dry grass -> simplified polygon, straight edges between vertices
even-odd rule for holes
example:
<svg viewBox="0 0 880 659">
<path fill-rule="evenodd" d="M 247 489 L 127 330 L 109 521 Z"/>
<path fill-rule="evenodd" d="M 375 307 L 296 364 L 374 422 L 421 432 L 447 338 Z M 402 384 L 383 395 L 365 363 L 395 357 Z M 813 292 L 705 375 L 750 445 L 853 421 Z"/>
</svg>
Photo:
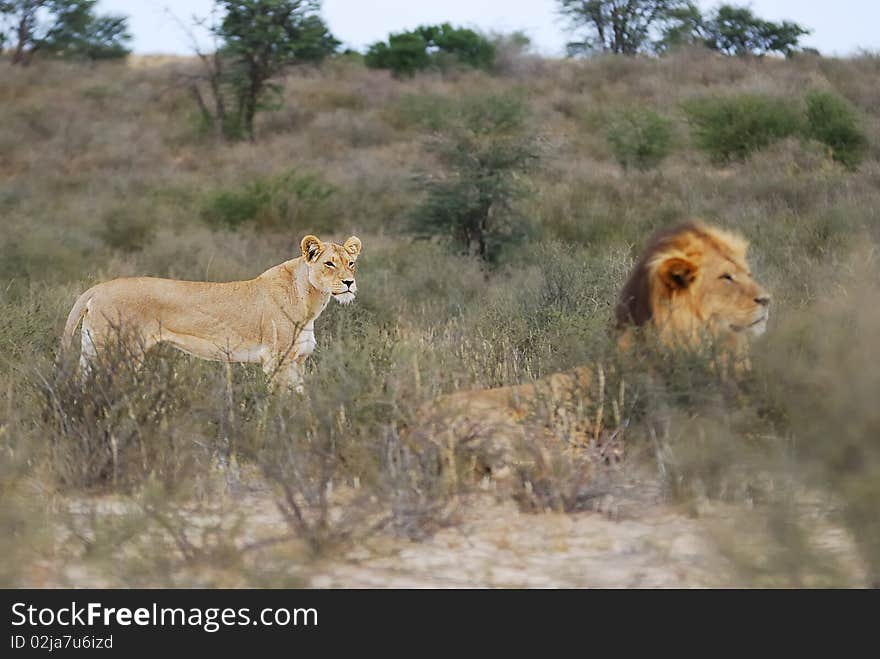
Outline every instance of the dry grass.
<svg viewBox="0 0 880 659">
<path fill-rule="evenodd" d="M 870 367 L 878 350 L 876 249 L 880 240 L 880 148 L 875 57 L 741 60 L 688 51 L 663 60 L 599 58 L 584 62 L 535 60 L 507 63 L 504 76 L 460 72 L 398 81 L 346 58 L 286 79 L 284 107 L 260 116 L 257 144 L 220 144 L 204 132 L 179 74 L 194 63 L 183 59 L 88 66 L 38 62 L 26 69 L 0 66 L 0 208 L 5 230 L 0 243 L 0 454 L 0 547 L 7 558 L 0 579 L 6 585 L 298 585 L 352 559 L 388 560 L 401 545 L 429 548 L 435 533 L 454 534 L 485 497 L 541 515 L 588 515 L 635 473 L 641 480 L 629 489 L 661 492 L 623 508 L 635 520 L 658 502 L 709 520 L 717 550 L 731 569 L 730 585 L 866 585 L 879 579 L 876 378 Z M 270 396 L 257 369 L 218 366 L 159 350 L 144 372 L 128 368 L 123 355 L 112 355 L 83 392 L 69 370 L 53 365 L 60 331 L 75 296 L 98 279 L 137 274 L 213 280 L 244 279 L 295 255 L 301 236 L 312 232 L 337 239 L 357 232 L 365 243 L 356 306 L 328 309 L 319 321 L 305 400 Z M 617 363 L 607 330 L 616 293 L 647 234 L 663 224 L 694 214 L 740 231 L 752 239 L 752 265 L 775 299 L 770 333 L 756 348 L 754 372 L 734 386 L 688 355 L 659 356 L 655 367 Z M 531 242 L 509 250 L 492 270 L 402 232 L 419 198 L 412 176 L 436 167 L 423 144 L 458 97 L 509 90 L 528 98 L 543 154 L 520 208 L 538 230 Z M 625 439 L 616 454 L 523 445 L 510 488 L 475 478 L 473 452 L 416 437 L 424 404 L 444 392 L 510 384 L 599 360 L 627 382 L 626 404 L 616 412 Z M 765 93 L 798 104 L 806 89 L 833 90 L 861 110 L 870 154 L 857 171 L 846 172 L 815 144 L 788 139 L 731 166 L 715 167 L 691 146 L 682 103 L 716 93 Z M 221 193 L 294 172 L 318 179 L 333 191 L 301 212 L 287 204 L 262 227 L 214 228 L 204 212 Z M 608 119 L 627 107 L 651 107 L 673 122 L 676 148 L 657 171 L 622 174 L 604 140 Z M 851 538 L 857 569 L 827 569 L 830 555 L 851 541 L 828 544 L 827 528 Z M 590 403 L 576 413 L 596 419 Z M 661 544 L 663 524 L 650 531 Z"/>
</svg>

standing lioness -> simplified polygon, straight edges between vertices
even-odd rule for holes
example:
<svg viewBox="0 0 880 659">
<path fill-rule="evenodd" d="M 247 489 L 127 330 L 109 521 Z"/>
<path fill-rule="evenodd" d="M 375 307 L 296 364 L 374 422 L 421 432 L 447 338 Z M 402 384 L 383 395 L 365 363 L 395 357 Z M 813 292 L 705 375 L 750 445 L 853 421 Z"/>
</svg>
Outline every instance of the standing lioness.
<svg viewBox="0 0 880 659">
<path fill-rule="evenodd" d="M 355 264 L 362 247 L 361 241 L 353 235 L 342 245 L 321 242 L 316 236 L 308 235 L 301 242 L 302 256 L 273 267 L 251 280 L 222 283 L 184 281 L 146 277 L 117 279 L 94 286 L 80 296 L 69 314 L 62 340 L 62 350 L 69 349 L 76 328 L 82 318 L 81 367 L 87 369 L 101 348 L 117 337 L 125 337 L 137 355 L 163 342 L 203 359 L 244 363 L 260 363 L 273 382 L 279 381 L 300 389 L 304 359 L 315 349 L 314 322 L 327 305 L 331 296 L 344 305 L 353 301 L 356 295 Z"/>
</svg>

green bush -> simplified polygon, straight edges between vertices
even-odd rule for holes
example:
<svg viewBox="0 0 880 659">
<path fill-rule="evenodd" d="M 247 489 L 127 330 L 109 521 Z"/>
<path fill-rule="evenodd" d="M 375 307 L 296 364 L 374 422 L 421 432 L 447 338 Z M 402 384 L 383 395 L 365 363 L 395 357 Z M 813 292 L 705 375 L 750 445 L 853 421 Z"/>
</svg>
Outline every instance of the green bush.
<svg viewBox="0 0 880 659">
<path fill-rule="evenodd" d="M 684 110 L 691 125 L 695 142 L 698 147 L 707 152 L 714 161 L 722 163 L 742 159 L 773 142 L 798 133 L 802 124 L 798 110 L 787 100 L 752 94 L 744 94 L 736 96 L 697 99 L 685 104 Z"/>
<path fill-rule="evenodd" d="M 867 148 L 867 138 L 859 128 L 857 115 L 853 109 L 844 99 L 829 92 L 815 92 L 808 95 L 806 99 L 807 108 L 805 132 L 806 136 L 816 140 L 828 146 L 834 159 L 850 169 L 854 169 L 861 161 Z"/>
<path fill-rule="evenodd" d="M 314 174 L 299 174 L 294 170 L 279 176 L 255 179 L 236 190 L 224 190 L 213 195 L 206 203 L 202 211 L 202 217 L 209 225 L 234 229 L 251 221 L 259 228 L 275 228 L 293 224 L 300 216 L 307 217 L 313 225 L 328 210 L 326 202 L 335 190 Z"/>
<path fill-rule="evenodd" d="M 863 158 L 868 145 L 866 136 L 859 127 L 857 113 L 844 99 L 829 92 L 814 92 L 806 96 L 806 113 L 804 117 L 789 101 L 751 94 L 731 97 L 697 99 L 686 104 L 684 108 L 693 129 L 693 136 L 697 146 L 708 153 L 716 163 L 740 160 L 778 140 L 795 135 L 813 139 L 829 147 L 832 157 L 849 169 L 854 169 Z"/>
<path fill-rule="evenodd" d="M 643 171 L 657 167 L 670 152 L 672 141 L 671 122 L 654 111 L 645 109 L 637 109 L 624 112 L 613 120 L 606 136 L 608 142 L 616 158 L 624 170 L 634 167 Z"/>
<path fill-rule="evenodd" d="M 473 30 L 462 28 L 455 28 L 446 23 L 438 26 L 423 27 L 419 29 L 430 46 L 438 48 L 440 54 L 447 54 L 454 57 L 457 62 L 479 69 L 487 70 L 492 67 L 495 57 L 495 45 L 488 39 Z"/>
<path fill-rule="evenodd" d="M 365 56 L 365 64 L 371 68 L 390 69 L 395 77 L 413 76 L 416 72 L 432 67 L 444 69 L 449 61 L 480 69 L 491 69 L 495 59 L 495 46 L 489 39 L 470 29 L 454 27 L 447 23 L 431 26 L 421 26 L 411 31 L 389 35 L 388 42 L 376 42 L 370 46 Z"/>
<path fill-rule="evenodd" d="M 427 51 L 428 45 L 424 38 L 416 32 L 407 32 L 398 34 L 390 34 L 388 42 L 377 42 L 370 46 L 365 56 L 365 64 L 370 68 L 390 69 L 396 77 L 412 76 L 418 71 L 426 69 L 431 62 Z"/>
</svg>

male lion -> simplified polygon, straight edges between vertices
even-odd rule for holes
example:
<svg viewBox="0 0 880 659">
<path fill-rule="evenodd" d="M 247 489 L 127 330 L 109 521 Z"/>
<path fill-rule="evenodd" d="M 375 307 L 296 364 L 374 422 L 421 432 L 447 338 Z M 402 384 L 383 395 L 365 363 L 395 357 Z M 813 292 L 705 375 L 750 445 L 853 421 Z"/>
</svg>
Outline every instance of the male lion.
<svg viewBox="0 0 880 659">
<path fill-rule="evenodd" d="M 167 343 L 180 350 L 204 359 L 244 363 L 260 363 L 273 385 L 280 381 L 301 391 L 303 363 L 315 348 L 314 322 L 332 297 L 344 305 L 354 301 L 357 290 L 354 271 L 362 248 L 361 240 L 353 235 L 342 245 L 321 241 L 312 234 L 301 240 L 302 256 L 273 267 L 251 280 L 222 283 L 184 281 L 145 277 L 116 279 L 92 287 L 79 297 L 68 316 L 62 340 L 62 351 L 69 349 L 77 326 L 82 318 L 80 367 L 87 370 L 98 353 L 113 338 L 122 337 L 137 357 L 159 343 Z"/>
<path fill-rule="evenodd" d="M 709 335 L 720 341 L 739 355 L 746 346 L 746 335 L 758 336 L 765 331 L 769 314 L 770 295 L 754 278 L 745 258 L 749 243 L 741 236 L 694 221 L 655 233 L 622 289 L 616 311 L 616 325 L 622 344 L 628 345 L 636 328 L 650 324 L 658 333 L 661 340 L 667 344 L 692 345 Z"/>
<path fill-rule="evenodd" d="M 747 335 L 759 335 L 765 331 L 769 313 L 770 295 L 753 277 L 746 260 L 747 242 L 741 237 L 695 220 L 656 233 L 651 239 L 623 287 L 616 310 L 616 326 L 619 346 L 626 351 L 649 327 L 663 344 L 693 348 L 708 337 L 718 341 L 732 360 L 743 357 Z M 577 408 L 581 410 L 596 386 L 604 397 L 605 374 L 601 367 L 593 368 L 585 366 L 547 376 L 531 383 L 485 390 L 458 392 L 435 401 L 425 413 L 430 423 L 444 431 L 449 439 L 490 440 L 497 452 L 500 439 L 523 438 L 544 432 L 535 423 L 546 423 L 546 418 L 534 413 L 542 411 L 565 422 L 563 431 L 575 443 L 582 434 L 595 437 L 601 432 L 601 412 L 583 428 L 574 428 Z M 536 421 L 527 429 L 530 420 Z"/>
</svg>

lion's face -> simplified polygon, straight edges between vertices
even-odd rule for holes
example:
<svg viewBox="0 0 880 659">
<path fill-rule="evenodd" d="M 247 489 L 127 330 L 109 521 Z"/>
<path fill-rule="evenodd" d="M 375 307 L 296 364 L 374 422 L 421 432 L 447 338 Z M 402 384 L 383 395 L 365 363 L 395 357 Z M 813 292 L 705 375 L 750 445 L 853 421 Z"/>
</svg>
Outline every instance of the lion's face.
<svg viewBox="0 0 880 659">
<path fill-rule="evenodd" d="M 738 236 L 694 221 L 654 237 L 623 290 L 617 312 L 619 328 L 652 324 L 664 338 L 675 341 L 695 339 L 707 332 L 717 337 L 730 337 L 737 341 L 747 335 L 760 335 L 766 330 L 770 303 L 770 295 L 753 277 L 746 259 L 747 242 Z"/>
<path fill-rule="evenodd" d="M 347 304 L 355 299 L 357 291 L 355 272 L 356 262 L 361 252 L 362 245 L 360 240 L 355 236 L 350 237 L 343 245 L 321 241 L 312 234 L 302 240 L 301 249 L 309 271 L 309 282 L 318 290 L 330 293 L 337 302 Z"/>
<path fill-rule="evenodd" d="M 763 334 L 766 329 L 769 316 L 770 297 L 766 290 L 754 279 L 750 270 L 745 262 L 727 258 L 713 251 L 702 265 L 700 275 L 691 294 L 696 308 L 700 310 L 703 317 L 714 333 L 721 334 L 726 332 L 745 333 L 757 336 Z"/>
</svg>

